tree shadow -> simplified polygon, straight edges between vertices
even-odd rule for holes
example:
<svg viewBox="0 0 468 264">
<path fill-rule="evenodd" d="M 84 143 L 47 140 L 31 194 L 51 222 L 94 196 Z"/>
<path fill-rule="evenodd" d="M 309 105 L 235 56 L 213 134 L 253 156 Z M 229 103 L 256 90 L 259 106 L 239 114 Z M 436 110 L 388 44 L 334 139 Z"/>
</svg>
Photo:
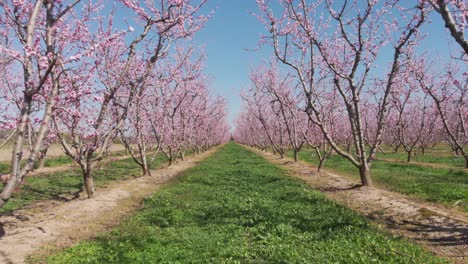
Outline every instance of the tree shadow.
<svg viewBox="0 0 468 264">
<path fill-rule="evenodd" d="M 435 224 L 431 224 L 413 223 L 413 227 L 408 229 L 409 231 L 419 233 L 423 233 L 428 234 L 416 240 L 425 241 L 433 245 L 440 246 L 468 246 L 468 228 L 466 225 L 458 224 L 447 224 L 443 226 L 439 226 Z M 431 233 L 442 233 L 441 235 L 431 236 Z"/>
<path fill-rule="evenodd" d="M 29 219 L 29 218 L 23 215 L 17 215 L 16 216 L 15 211 L 6 211 L 8 212 L 0 213 L 0 217 L 6 216 L 7 217 L 12 217 L 19 221 L 24 222 L 24 221 L 28 221 Z"/>
<path fill-rule="evenodd" d="M 26 185 L 23 188 L 29 192 L 30 192 L 37 195 L 38 199 L 42 199 L 44 198 L 48 200 L 51 200 L 63 202 L 67 202 L 78 199 L 80 196 L 80 192 L 81 194 L 84 190 L 83 186 L 84 185 L 80 184 L 77 190 L 72 192 L 63 193 L 57 192 L 50 192 L 50 190 L 44 190 L 36 189 Z"/>
<path fill-rule="evenodd" d="M 369 219 L 373 220 L 377 219 L 384 222 L 390 229 L 401 230 L 405 230 L 419 235 L 413 239 L 424 242 L 433 246 L 468 246 L 468 226 L 460 223 L 451 223 L 435 221 L 428 223 L 422 223 L 417 221 L 407 220 L 403 221 L 403 223 L 396 221 L 390 217 L 367 216 Z"/>
<path fill-rule="evenodd" d="M 351 190 L 358 189 L 364 186 L 361 184 L 355 184 L 345 187 L 336 187 L 332 186 L 322 187 L 317 187 L 318 190 L 325 192 L 333 192 L 346 191 Z"/>
<path fill-rule="evenodd" d="M 5 234 L 4 225 L 4 224 L 0 222 L 0 240 L 4 235 L 5 237 L 6 232 Z"/>
</svg>

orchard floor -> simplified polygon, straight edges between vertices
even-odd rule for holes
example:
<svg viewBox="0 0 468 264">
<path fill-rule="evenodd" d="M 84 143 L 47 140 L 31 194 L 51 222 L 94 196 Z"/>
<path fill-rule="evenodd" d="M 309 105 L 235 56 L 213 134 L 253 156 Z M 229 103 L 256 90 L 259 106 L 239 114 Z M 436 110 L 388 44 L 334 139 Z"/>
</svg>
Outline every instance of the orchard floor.
<svg viewBox="0 0 468 264">
<path fill-rule="evenodd" d="M 468 263 L 468 214 L 457 210 L 451 210 L 441 205 L 427 202 L 401 194 L 377 188 L 360 186 L 359 182 L 347 177 L 325 171 L 316 173 L 316 167 L 306 162 L 301 161 L 295 162 L 289 158 L 282 159 L 271 153 L 249 148 L 257 154 L 287 170 L 291 176 L 298 178 L 306 182 L 311 186 L 325 194 L 328 198 L 356 211 L 372 221 L 385 227 L 393 233 L 413 240 L 435 254 L 446 257 L 457 263 Z"/>
<path fill-rule="evenodd" d="M 279 159 L 271 154 L 252 150 L 231 143 L 220 148 L 191 158 L 174 166 L 154 171 L 152 176 L 117 182 L 97 191 L 96 198 L 75 200 L 60 204 L 43 203 L 26 210 L 19 210 L 8 216 L 0 216 L 0 263 L 22 263 L 26 260 L 31 263 L 207 263 L 424 263 L 446 263 L 434 256 L 446 257 L 456 263 L 466 263 L 468 228 L 466 214 L 450 211 L 410 199 L 402 195 L 373 188 L 359 187 L 349 179 L 335 175 L 316 175 L 312 165 L 287 159 Z M 410 237 L 417 245 L 405 239 Z"/>
<path fill-rule="evenodd" d="M 46 254 L 52 248 L 56 249 L 70 246 L 80 241 L 93 237 L 98 232 L 102 232 L 119 223 L 121 219 L 135 211 L 141 204 L 142 200 L 153 193 L 173 179 L 179 173 L 193 166 L 211 154 L 214 150 L 196 156 L 187 158 L 186 161 L 178 163 L 172 166 L 153 171 L 151 176 L 142 177 L 130 180 L 117 181 L 104 188 L 98 188 L 94 199 L 85 199 L 83 193 L 80 199 L 67 202 L 47 201 L 38 202 L 26 209 L 17 210 L 11 213 L 0 216 L 0 263 L 24 263 L 27 257 L 33 253 L 41 255 Z M 28 262 L 36 263 L 34 259 Z"/>
<path fill-rule="evenodd" d="M 60 252 L 49 255 L 45 260 L 49 263 L 372 263 L 446 263 L 425 250 L 409 241 L 389 233 L 348 208 L 327 199 L 324 195 L 310 187 L 303 181 L 287 177 L 286 171 L 241 146 L 230 143 L 196 166 L 182 173 L 170 184 L 145 200 L 142 208 L 110 231 Z"/>
</svg>

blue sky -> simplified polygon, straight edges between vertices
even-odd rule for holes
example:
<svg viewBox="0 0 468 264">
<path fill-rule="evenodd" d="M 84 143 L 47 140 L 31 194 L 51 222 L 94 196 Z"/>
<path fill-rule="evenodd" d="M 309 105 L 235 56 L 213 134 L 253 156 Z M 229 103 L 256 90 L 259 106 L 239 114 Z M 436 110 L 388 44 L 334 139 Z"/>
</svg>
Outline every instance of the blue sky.
<svg viewBox="0 0 468 264">
<path fill-rule="evenodd" d="M 249 13 L 257 11 L 257 6 L 255 0 L 209 0 L 207 8 L 216 10 L 211 20 L 207 23 L 204 29 L 197 33 L 194 39 L 197 43 L 204 45 L 207 56 L 207 73 L 213 77 L 212 89 L 214 93 L 219 94 L 227 98 L 229 103 L 229 120 L 231 124 L 235 117 L 239 112 L 241 103 L 239 94 L 241 89 L 248 85 L 248 79 L 249 69 L 262 62 L 262 58 L 267 58 L 271 55 L 266 54 L 262 54 L 258 51 L 250 51 L 256 48 L 260 33 L 265 31 L 263 25 L 253 16 Z"/>
<path fill-rule="evenodd" d="M 199 44 L 204 45 L 207 56 L 207 73 L 213 77 L 212 89 L 214 93 L 222 95 L 228 99 L 229 105 L 229 120 L 231 124 L 240 110 L 241 102 L 239 94 L 241 89 L 247 86 L 249 70 L 267 59 L 271 58 L 272 54 L 267 51 L 248 51 L 256 48 L 259 38 L 259 34 L 265 32 L 264 26 L 250 13 L 257 12 L 257 6 L 255 0 L 209 0 L 206 8 L 215 10 L 215 14 L 202 30 L 194 37 L 195 42 Z M 431 55 L 436 55 L 447 56 L 447 52 L 448 38 L 438 14 L 432 14 L 431 19 L 434 23 L 423 26 L 424 31 L 429 33 L 422 45 L 422 50 L 429 50 Z"/>
</svg>

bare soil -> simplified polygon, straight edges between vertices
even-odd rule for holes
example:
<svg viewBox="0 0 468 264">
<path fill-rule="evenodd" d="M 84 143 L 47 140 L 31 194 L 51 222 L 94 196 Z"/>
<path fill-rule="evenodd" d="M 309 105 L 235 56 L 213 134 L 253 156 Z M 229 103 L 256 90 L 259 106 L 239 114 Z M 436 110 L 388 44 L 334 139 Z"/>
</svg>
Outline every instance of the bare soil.
<svg viewBox="0 0 468 264">
<path fill-rule="evenodd" d="M 156 191 L 176 177 L 179 173 L 193 166 L 210 155 L 215 149 L 189 158 L 185 161 L 177 163 L 171 166 L 152 171 L 152 176 L 147 176 L 134 179 L 115 182 L 104 188 L 98 189 L 94 199 L 85 199 L 83 194 L 77 199 L 68 202 L 48 201 L 39 202 L 28 208 L 16 211 L 10 214 L 0 216 L 0 263 L 8 263 L 43 262 L 43 256 L 77 243 L 82 240 L 94 237 L 97 233 L 107 230 L 118 223 L 141 205 L 142 200 Z M 34 255 L 28 258 L 32 254 Z"/>
<path fill-rule="evenodd" d="M 386 227 L 391 233 L 411 239 L 436 255 L 447 258 L 455 263 L 468 263 L 468 214 L 445 208 L 441 206 L 420 201 L 401 194 L 373 187 L 363 187 L 358 182 L 343 176 L 327 172 L 317 173 L 315 166 L 301 161 L 294 163 L 292 159 L 286 158 L 280 159 L 271 153 L 264 152 L 254 149 L 248 148 L 269 161 L 286 169 L 291 176 L 301 179 L 314 188 L 322 192 L 329 198 L 360 213 L 378 225 Z"/>
</svg>

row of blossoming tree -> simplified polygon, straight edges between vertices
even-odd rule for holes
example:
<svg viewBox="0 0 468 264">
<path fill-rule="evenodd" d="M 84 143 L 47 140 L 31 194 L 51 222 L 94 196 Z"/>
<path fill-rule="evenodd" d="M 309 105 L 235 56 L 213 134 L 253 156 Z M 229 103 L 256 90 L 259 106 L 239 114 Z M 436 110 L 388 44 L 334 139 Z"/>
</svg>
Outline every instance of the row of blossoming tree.
<svg viewBox="0 0 468 264">
<path fill-rule="evenodd" d="M 260 44 L 271 49 L 275 57 L 269 63 L 251 71 L 249 88 L 242 92 L 244 110 L 237 119 L 234 137 L 239 142 L 264 149 L 269 148 L 283 156 L 287 149 L 292 149 L 296 160 L 298 152 L 305 146 L 313 148 L 317 155 L 320 170 L 333 151 L 350 162 L 360 171 L 362 185 L 372 185 L 370 171 L 377 152 L 384 151 L 382 144 L 407 151 L 409 162 L 416 149 L 423 151 L 437 143 L 444 142 L 450 144 L 455 153 L 463 157 L 468 169 L 468 153 L 466 149 L 468 139 L 466 122 L 468 118 L 467 42 L 464 35 L 467 25 L 466 2 L 457 0 L 382 1 L 330 0 L 280 0 L 274 1 L 256 0 L 260 11 L 257 16 L 269 33 L 261 37 Z M 426 35 L 423 27 L 431 22 L 431 16 L 436 21 L 443 21 L 452 42 L 450 53 L 451 58 L 435 59 L 419 45 Z"/>
<path fill-rule="evenodd" d="M 211 96 L 208 87 L 209 80 L 204 73 L 205 56 L 190 44 L 190 38 L 203 27 L 209 16 L 203 9 L 206 1 L 172 0 L 141 1 L 129 0 L 112 1 L 104 0 L 33 0 L 0 1 L 0 130 L 11 132 L 0 145 L 9 140 L 12 144 L 11 173 L 2 179 L 6 183 L 0 195 L 0 206 L 7 202 L 17 186 L 34 167 L 35 163 L 44 157 L 51 143 L 56 142 L 62 146 L 65 153 L 81 167 L 85 188 L 89 197 L 93 197 L 94 190 L 93 172 L 100 161 L 106 156 L 111 145 L 116 141 L 124 144 L 131 156 L 141 167 L 144 175 L 150 175 L 151 161 L 158 155 L 166 155 L 170 162 L 183 157 L 186 150 L 203 151 L 228 139 L 229 133 L 225 120 L 226 104 L 224 99 Z"/>
</svg>

